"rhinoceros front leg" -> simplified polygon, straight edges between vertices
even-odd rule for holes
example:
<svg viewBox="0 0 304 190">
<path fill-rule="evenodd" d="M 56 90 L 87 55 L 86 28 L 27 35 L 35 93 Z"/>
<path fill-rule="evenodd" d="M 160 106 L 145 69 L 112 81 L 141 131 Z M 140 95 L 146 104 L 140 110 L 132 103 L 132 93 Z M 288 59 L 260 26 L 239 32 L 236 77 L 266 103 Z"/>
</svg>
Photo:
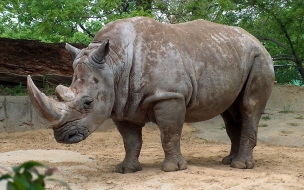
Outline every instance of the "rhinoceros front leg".
<svg viewBox="0 0 304 190">
<path fill-rule="evenodd" d="M 113 119 L 114 122 L 123 138 L 124 146 L 126 152 L 124 160 L 119 164 L 116 167 L 116 172 L 121 173 L 131 173 L 142 170 L 142 168 L 138 160 L 140 153 L 142 145 L 142 128 L 145 124 L 137 123 L 133 123 L 126 121 L 118 121 Z"/>
<path fill-rule="evenodd" d="M 162 146 L 165 154 L 165 158 L 162 164 L 162 170 L 168 172 L 173 171 L 182 170 L 187 168 L 187 164 L 181 153 L 180 144 L 181 134 L 185 116 L 185 106 L 183 100 L 174 99 L 172 100 L 163 101 L 156 104 L 154 108 L 154 112 L 156 121 L 156 123 L 159 127 L 160 131 Z"/>
</svg>

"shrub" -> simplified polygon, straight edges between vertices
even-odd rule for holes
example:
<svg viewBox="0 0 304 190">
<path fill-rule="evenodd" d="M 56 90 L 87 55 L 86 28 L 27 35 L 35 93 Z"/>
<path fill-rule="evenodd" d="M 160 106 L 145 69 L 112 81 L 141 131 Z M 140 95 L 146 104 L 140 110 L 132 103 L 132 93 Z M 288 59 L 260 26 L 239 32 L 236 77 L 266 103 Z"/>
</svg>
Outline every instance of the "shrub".
<svg viewBox="0 0 304 190">
<path fill-rule="evenodd" d="M 66 182 L 46 177 L 52 176 L 51 175 L 58 169 L 54 168 L 50 168 L 47 166 L 35 161 L 29 161 L 21 164 L 22 165 L 12 167 L 13 173 L 12 175 L 8 173 L 3 175 L 1 175 L 0 180 L 6 180 L 7 182 L 7 190 L 44 190 L 45 188 L 45 180 L 54 181 L 56 181 L 67 187 L 67 189 L 70 189 Z M 36 168 L 37 167 L 41 167 L 45 169 L 45 170 L 44 174 L 40 174 Z"/>
</svg>

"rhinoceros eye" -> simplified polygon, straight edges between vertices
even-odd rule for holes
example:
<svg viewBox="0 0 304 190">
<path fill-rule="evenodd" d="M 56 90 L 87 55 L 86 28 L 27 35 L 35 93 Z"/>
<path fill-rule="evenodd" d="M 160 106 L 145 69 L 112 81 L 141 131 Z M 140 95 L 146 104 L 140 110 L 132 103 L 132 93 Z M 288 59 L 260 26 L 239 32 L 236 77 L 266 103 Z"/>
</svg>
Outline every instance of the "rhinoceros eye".
<svg viewBox="0 0 304 190">
<path fill-rule="evenodd" d="M 91 97 L 84 97 L 83 96 L 82 101 L 84 108 L 88 109 L 92 108 L 93 104 L 93 100 L 94 101 Z"/>
</svg>

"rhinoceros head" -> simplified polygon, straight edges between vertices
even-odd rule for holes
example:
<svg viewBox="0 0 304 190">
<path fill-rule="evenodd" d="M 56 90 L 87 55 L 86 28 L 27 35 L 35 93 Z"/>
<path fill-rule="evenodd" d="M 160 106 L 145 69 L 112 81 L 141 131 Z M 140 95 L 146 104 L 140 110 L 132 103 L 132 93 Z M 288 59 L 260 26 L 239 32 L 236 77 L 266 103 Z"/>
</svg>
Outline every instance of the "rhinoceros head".
<svg viewBox="0 0 304 190">
<path fill-rule="evenodd" d="M 48 120 L 53 128 L 55 138 L 58 142 L 65 143 L 77 143 L 83 140 L 95 130 L 103 122 L 110 117 L 111 111 L 114 104 L 114 85 L 112 72 L 106 63 L 109 50 L 109 41 L 105 40 L 100 44 L 90 44 L 87 48 L 80 50 L 66 43 L 66 48 L 74 60 L 73 65 L 74 73 L 72 83 L 69 88 L 62 85 L 56 86 L 56 94 L 57 98 L 48 97 L 44 94 L 40 92 L 33 82 L 29 75 L 27 81 L 29 95 L 32 103 L 38 112 Z"/>
</svg>

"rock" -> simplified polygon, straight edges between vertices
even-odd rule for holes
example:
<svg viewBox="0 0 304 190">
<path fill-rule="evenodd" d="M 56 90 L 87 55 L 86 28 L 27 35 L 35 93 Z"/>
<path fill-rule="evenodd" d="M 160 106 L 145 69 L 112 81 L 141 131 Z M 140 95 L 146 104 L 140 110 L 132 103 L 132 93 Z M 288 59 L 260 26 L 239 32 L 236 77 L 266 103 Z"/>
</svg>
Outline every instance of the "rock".
<svg viewBox="0 0 304 190">
<path fill-rule="evenodd" d="M 43 87 L 43 81 L 46 77 L 48 82 L 54 85 L 62 84 L 66 85 L 71 83 L 71 78 L 73 73 L 72 64 L 72 60 L 69 54 L 64 47 L 66 43 L 56 43 L 50 44 L 32 40 L 16 40 L 12 39 L 0 38 L 0 84 L 13 84 L 17 85 L 21 82 L 22 84 L 26 85 L 26 76 L 31 75 L 33 80 L 38 87 Z M 72 44 L 72 45 L 81 49 L 85 47 L 85 45 L 76 44 Z"/>
<path fill-rule="evenodd" d="M 28 97 L 26 98 L 25 98 L 21 96 L 6 96 L 5 99 L 5 109 L 6 113 L 5 124 L 8 128 L 4 127 L 6 128 L 6 132 L 14 132 L 18 131 L 23 132 L 27 130 L 31 130 L 31 116 L 32 118 L 31 112 L 32 108 L 31 103 Z"/>
<path fill-rule="evenodd" d="M 6 118 L 5 105 L 5 97 L 1 97 L 0 95 L 0 133 L 4 132 L 6 131 L 4 127 L 4 122 Z"/>
</svg>

